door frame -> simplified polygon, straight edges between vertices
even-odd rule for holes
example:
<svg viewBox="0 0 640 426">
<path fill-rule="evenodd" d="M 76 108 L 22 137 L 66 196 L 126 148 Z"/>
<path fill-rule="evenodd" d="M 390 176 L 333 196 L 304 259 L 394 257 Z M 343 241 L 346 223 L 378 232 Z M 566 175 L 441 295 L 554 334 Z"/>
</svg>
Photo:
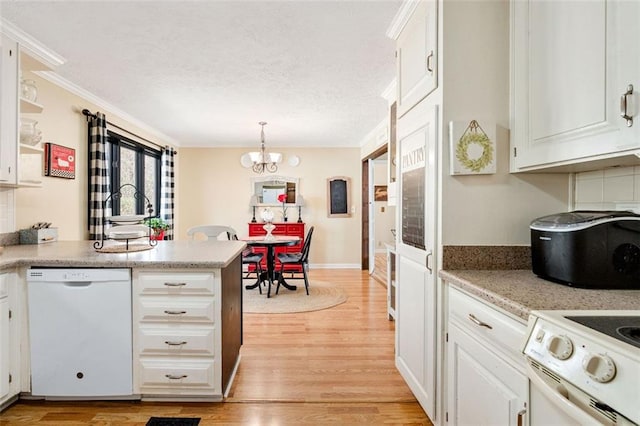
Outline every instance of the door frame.
<svg viewBox="0 0 640 426">
<path fill-rule="evenodd" d="M 362 201 L 361 208 L 362 215 L 361 230 L 362 239 L 361 244 L 361 270 L 369 270 L 369 262 L 373 261 L 369 256 L 369 246 L 370 242 L 369 227 L 370 216 L 369 213 L 369 205 L 370 201 L 369 197 L 370 189 L 373 184 L 370 180 L 369 171 L 369 159 L 373 160 L 387 153 L 388 151 L 388 147 L 386 143 L 362 159 L 362 190 L 361 197 Z"/>
</svg>

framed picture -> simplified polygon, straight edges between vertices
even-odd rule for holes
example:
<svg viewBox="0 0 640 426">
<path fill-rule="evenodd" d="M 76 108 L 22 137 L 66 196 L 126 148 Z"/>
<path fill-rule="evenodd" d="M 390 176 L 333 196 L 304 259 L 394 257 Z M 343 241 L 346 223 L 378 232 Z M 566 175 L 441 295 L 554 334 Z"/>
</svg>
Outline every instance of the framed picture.
<svg viewBox="0 0 640 426">
<path fill-rule="evenodd" d="M 450 171 L 450 175 L 465 175 L 492 174 L 496 173 L 496 124 L 492 122 L 485 122 L 482 128 L 475 119 L 470 122 L 452 121 L 449 123 L 450 145 L 450 160 L 451 158 Z"/>
<path fill-rule="evenodd" d="M 374 201 L 387 201 L 388 199 L 387 189 L 387 185 L 374 185 Z"/>
<path fill-rule="evenodd" d="M 327 199 L 328 217 L 332 218 L 339 217 L 350 217 L 349 207 L 351 203 L 350 194 L 350 178 L 343 176 L 336 176 L 327 179 Z"/>
<path fill-rule="evenodd" d="M 45 156 L 44 175 L 47 176 L 71 179 L 75 179 L 75 163 L 76 159 L 75 154 L 75 149 L 51 143 L 45 143 L 44 152 Z"/>
</svg>

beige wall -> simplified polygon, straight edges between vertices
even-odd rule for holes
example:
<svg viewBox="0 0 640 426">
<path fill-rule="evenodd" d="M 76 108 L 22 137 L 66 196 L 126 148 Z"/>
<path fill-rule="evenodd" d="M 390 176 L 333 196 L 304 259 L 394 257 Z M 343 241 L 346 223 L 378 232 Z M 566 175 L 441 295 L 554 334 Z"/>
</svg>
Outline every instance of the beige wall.
<svg viewBox="0 0 640 426">
<path fill-rule="evenodd" d="M 76 149 L 76 179 L 66 179 L 41 176 L 43 172 L 37 172 L 43 182 L 42 188 L 20 188 L 15 191 L 16 219 L 16 229 L 23 229 L 37 222 L 51 222 L 58 230 L 60 240 L 80 240 L 88 238 L 87 221 L 87 127 L 86 118 L 79 112 L 86 107 L 93 112 L 100 111 L 106 113 L 108 121 L 126 128 L 161 145 L 166 145 L 162 141 L 150 134 L 76 95 L 49 82 L 34 74 L 25 73 L 25 77 L 34 79 L 38 88 L 38 102 L 44 106 L 42 114 L 32 114 L 28 116 L 36 119 L 43 135 L 43 142 L 50 142 Z"/>
<path fill-rule="evenodd" d="M 270 149 L 283 153 L 285 158 L 295 154 L 301 158 L 299 166 L 291 167 L 284 161 L 280 166 L 277 175 L 299 178 L 299 187 L 305 201 L 302 211 L 302 218 L 308 227 L 315 226 L 310 255 L 311 267 L 359 267 L 361 260 L 361 203 L 360 148 L 342 149 L 329 148 L 305 149 L 283 149 L 275 147 Z M 251 178 L 259 176 L 250 169 L 242 168 L 239 158 L 251 148 L 238 149 L 222 148 L 181 148 L 178 157 L 180 176 L 177 192 L 181 195 L 177 210 L 178 224 L 175 238 L 186 238 L 186 231 L 191 226 L 207 224 L 220 224 L 232 226 L 241 235 L 247 235 L 251 212 L 249 202 L 252 192 Z M 348 218 L 327 218 L 327 178 L 332 176 L 347 176 L 351 178 L 351 205 L 355 212 Z M 291 208 L 287 211 L 290 222 L 298 219 L 297 209 Z M 280 219 L 279 208 L 272 208 L 276 214 L 276 220 Z M 259 209 L 256 214 L 259 221 Z"/>
</svg>

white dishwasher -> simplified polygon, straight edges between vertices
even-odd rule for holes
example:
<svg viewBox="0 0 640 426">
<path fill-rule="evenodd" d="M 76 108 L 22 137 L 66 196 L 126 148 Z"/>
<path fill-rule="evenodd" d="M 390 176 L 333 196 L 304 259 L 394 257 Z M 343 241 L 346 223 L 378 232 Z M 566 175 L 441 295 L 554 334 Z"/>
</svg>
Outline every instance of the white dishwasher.
<svg viewBox="0 0 640 426">
<path fill-rule="evenodd" d="M 104 269 L 30 268 L 27 273 L 32 395 L 52 398 L 105 399 L 131 396 L 133 392 L 132 363 L 132 327 L 131 274 L 129 269 Z"/>
</svg>

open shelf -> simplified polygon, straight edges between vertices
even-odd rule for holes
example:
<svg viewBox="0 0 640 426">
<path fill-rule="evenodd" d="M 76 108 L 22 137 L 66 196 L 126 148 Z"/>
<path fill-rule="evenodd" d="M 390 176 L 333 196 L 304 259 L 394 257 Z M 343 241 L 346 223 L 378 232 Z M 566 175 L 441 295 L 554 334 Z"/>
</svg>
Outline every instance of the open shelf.
<svg viewBox="0 0 640 426">
<path fill-rule="evenodd" d="M 22 153 L 43 153 L 45 149 L 41 146 L 41 142 L 35 145 L 31 145 L 20 143 L 19 145 L 21 154 Z"/>
<path fill-rule="evenodd" d="M 28 100 L 23 98 L 20 98 L 20 112 L 23 113 L 40 113 L 44 110 L 42 105 Z"/>
</svg>

